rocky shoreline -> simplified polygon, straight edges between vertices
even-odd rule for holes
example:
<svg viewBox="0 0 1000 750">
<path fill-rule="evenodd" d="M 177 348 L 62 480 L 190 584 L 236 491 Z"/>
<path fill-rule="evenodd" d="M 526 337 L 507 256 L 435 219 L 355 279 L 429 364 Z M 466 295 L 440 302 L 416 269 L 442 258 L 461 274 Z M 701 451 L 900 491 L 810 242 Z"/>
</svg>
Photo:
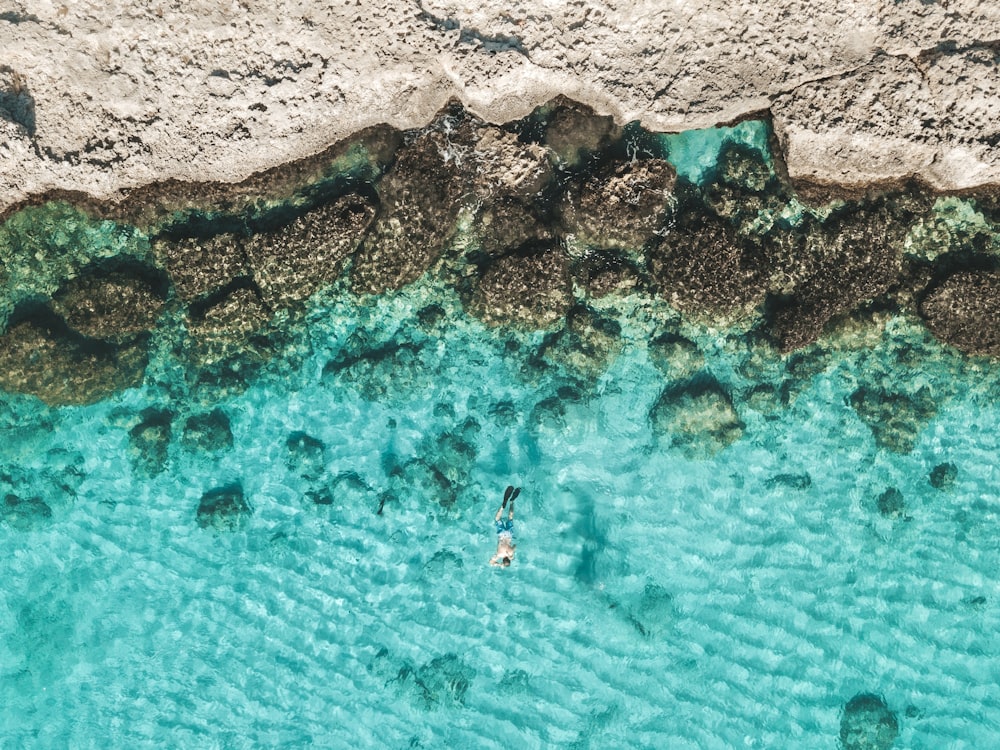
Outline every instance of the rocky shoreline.
<svg viewBox="0 0 1000 750">
<path fill-rule="evenodd" d="M 428 0 L 334 5 L 308 0 L 277 6 L 244 2 L 230 6 L 165 1 L 108 6 L 75 3 L 43 5 L 20 0 L 0 15 L 0 212 L 34 195 L 62 191 L 118 201 L 124 191 L 170 180 L 236 183 L 262 171 L 321 152 L 332 144 L 383 123 L 400 130 L 422 127 L 452 98 L 489 123 L 516 121 L 558 95 L 566 95 L 623 125 L 635 120 L 651 132 L 677 132 L 762 117 L 772 120 L 793 187 L 857 195 L 870 186 L 916 179 L 941 192 L 1000 185 L 997 42 L 1000 37 L 1000 7 L 972 0 L 882 2 L 854 0 L 827 11 L 796 2 L 727 2 L 712 0 L 667 7 L 660 3 L 595 1 L 539 6 L 531 1 L 471 6 L 452 0 Z"/>
<path fill-rule="evenodd" d="M 0 243 L 6 292 L 2 301 L 3 387 L 58 403 L 88 401 L 141 381 L 151 341 L 165 320 L 179 328 L 173 347 L 204 379 L 249 378 L 281 335 L 279 316 L 298 309 L 320 288 L 337 283 L 359 296 L 395 291 L 429 272 L 459 293 L 465 311 L 494 326 L 571 332 L 573 318 L 600 299 L 636 293 L 663 300 L 691 320 L 715 326 L 740 326 L 781 354 L 801 349 L 853 317 L 898 312 L 922 318 L 936 337 L 968 354 L 995 356 L 1000 279 L 996 198 L 990 193 L 948 197 L 915 182 L 845 200 L 809 205 L 789 181 L 779 153 L 725 141 L 716 164 L 697 182 L 676 174 L 662 137 L 633 125 L 624 127 L 584 105 L 562 97 L 503 127 L 490 124 L 453 101 L 421 129 L 372 128 L 316 156 L 231 184 L 169 182 L 140 189 L 118 202 L 50 201 L 9 214 Z"/>
</svg>

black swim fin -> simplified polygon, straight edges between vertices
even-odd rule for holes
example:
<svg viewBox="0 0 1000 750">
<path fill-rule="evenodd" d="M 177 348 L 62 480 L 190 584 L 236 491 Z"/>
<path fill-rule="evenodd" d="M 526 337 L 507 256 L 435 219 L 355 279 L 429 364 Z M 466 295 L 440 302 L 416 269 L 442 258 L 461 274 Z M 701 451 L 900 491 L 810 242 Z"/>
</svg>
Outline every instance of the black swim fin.
<svg viewBox="0 0 1000 750">
<path fill-rule="evenodd" d="M 515 489 L 513 486 L 508 486 L 505 491 L 503 500 L 502 507 L 506 506 L 507 503 Z"/>
<path fill-rule="evenodd" d="M 520 493 L 521 489 L 519 486 L 518 488 L 512 490 L 514 491 L 510 494 L 510 501 L 513 502 Z"/>
</svg>

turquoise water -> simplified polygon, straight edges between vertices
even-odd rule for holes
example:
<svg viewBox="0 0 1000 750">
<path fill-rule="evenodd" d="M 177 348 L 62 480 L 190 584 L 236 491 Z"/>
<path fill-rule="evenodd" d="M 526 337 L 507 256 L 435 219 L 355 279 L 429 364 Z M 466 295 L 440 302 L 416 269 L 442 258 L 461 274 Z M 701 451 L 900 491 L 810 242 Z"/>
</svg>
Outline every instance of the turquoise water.
<svg viewBox="0 0 1000 750">
<path fill-rule="evenodd" d="M 2 445 L 2 462 L 21 473 L 7 480 L 44 498 L 53 515 L 0 524 L 0 643 L 2 747 L 417 747 L 836 748 L 843 705 L 860 691 L 881 694 L 900 720 L 899 748 L 991 747 L 1000 733 L 997 499 L 995 462 L 1000 434 L 995 378 L 935 347 L 917 327 L 895 318 L 872 347 L 817 354 L 811 374 L 797 377 L 788 407 L 774 409 L 737 397 L 744 437 L 712 457 L 696 459 L 650 427 L 649 412 L 666 382 L 646 343 L 665 317 L 651 301 L 630 300 L 607 369 L 591 383 L 564 366 L 537 365 L 539 336 L 490 331 L 463 314 L 449 293 L 417 284 L 359 310 L 338 293 L 315 299 L 290 358 L 274 365 L 248 392 L 216 402 L 169 404 L 155 387 L 133 390 L 92 406 L 50 410 L 27 398 L 8 397 L 6 421 L 19 426 Z M 941 405 L 907 456 L 883 451 L 847 401 L 860 379 L 891 370 L 931 388 Z M 737 337 L 682 326 L 715 376 L 736 394 L 788 372 L 788 360 L 759 358 Z M 175 409 L 167 459 L 159 474 L 138 458 L 128 436 L 142 410 L 152 404 Z M 231 532 L 199 527 L 195 514 L 204 491 L 239 482 L 253 513 Z M 495 548 L 492 516 L 507 483 L 524 487 L 517 504 L 518 554 L 507 571 L 486 565 Z M 333 371 L 326 364 L 362 329 L 370 337 L 411 344 L 412 357 Z M 211 452 L 186 448 L 180 434 L 186 417 L 219 406 L 230 419 L 233 445 Z M 903 492 L 907 517 L 885 518 L 872 502 L 888 485 Z M 952 488 L 932 488 L 928 473 L 945 459 L 959 468 Z M 287 440 L 300 431 L 323 443 L 322 455 L 290 453 Z M 927 356 L 919 376 L 898 368 L 903 351 Z M 416 457 L 450 477 L 458 490 L 448 494 Z M 417 314 L 430 300 L 442 305 L 437 324 Z M 306 494 L 326 489 L 328 504 L 317 504 Z"/>
</svg>

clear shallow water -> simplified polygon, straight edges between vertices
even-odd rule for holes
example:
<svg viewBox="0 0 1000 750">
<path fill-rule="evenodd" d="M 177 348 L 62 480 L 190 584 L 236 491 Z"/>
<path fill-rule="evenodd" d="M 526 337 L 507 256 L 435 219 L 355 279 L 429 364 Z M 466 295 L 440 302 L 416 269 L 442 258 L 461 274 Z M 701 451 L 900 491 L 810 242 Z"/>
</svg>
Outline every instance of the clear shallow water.
<svg viewBox="0 0 1000 750">
<path fill-rule="evenodd" d="M 1000 416 L 989 376 L 954 387 L 950 354 L 923 362 L 919 375 L 897 363 L 918 333 L 896 320 L 874 349 L 843 353 L 801 383 L 788 408 L 759 412 L 737 397 L 745 436 L 712 458 L 694 461 L 651 430 L 648 414 L 665 383 L 646 350 L 652 316 L 641 303 L 624 318 L 620 351 L 595 384 L 569 399 L 567 373 L 527 366 L 539 336 L 511 340 L 459 314 L 455 299 L 417 285 L 357 313 L 334 296 L 316 301 L 295 365 L 218 404 L 232 420 L 233 449 L 213 454 L 186 451 L 176 436 L 185 416 L 215 403 L 180 408 L 165 470 L 150 479 L 130 460 L 129 433 L 143 408 L 166 401 L 156 389 L 134 390 L 95 406 L 45 410 L 29 399 L 8 399 L 22 427 L 2 445 L 2 456 L 52 508 L 53 518 L 26 529 L 0 524 L 0 699 L 3 747 L 499 747 L 835 748 L 843 703 L 859 692 L 879 692 L 900 719 L 899 748 L 983 748 L 1000 738 L 997 469 Z M 908 456 L 884 452 L 846 401 L 861 379 L 878 370 L 911 386 L 915 378 L 948 395 Z M 414 359 L 391 368 L 324 376 L 324 367 L 357 327 L 425 342 Z M 195 512 L 205 490 L 239 480 L 254 514 L 234 533 L 199 528 Z M 507 483 L 524 487 L 517 505 L 517 559 L 509 570 L 491 569 L 493 511 Z M 692 332 L 710 370 L 737 393 L 750 382 L 722 333 Z M 323 478 L 309 481 L 288 461 L 287 438 L 302 430 L 325 443 Z M 449 507 L 420 473 L 392 471 L 421 456 L 456 476 L 462 489 Z M 883 518 L 872 500 L 889 485 L 904 493 L 909 521 Z M 420 332 L 413 316 L 432 296 L 444 305 L 445 325 Z M 947 459 L 960 469 L 955 487 L 941 492 L 927 482 L 931 469 Z M 316 505 L 304 493 L 318 486 L 333 488 L 330 505 Z M 564 412 L 537 407 L 562 389 Z M 353 471 L 371 491 L 336 478 Z M 450 448 L 460 437 L 475 453 Z M 784 364 L 760 365 L 769 377 Z"/>
</svg>

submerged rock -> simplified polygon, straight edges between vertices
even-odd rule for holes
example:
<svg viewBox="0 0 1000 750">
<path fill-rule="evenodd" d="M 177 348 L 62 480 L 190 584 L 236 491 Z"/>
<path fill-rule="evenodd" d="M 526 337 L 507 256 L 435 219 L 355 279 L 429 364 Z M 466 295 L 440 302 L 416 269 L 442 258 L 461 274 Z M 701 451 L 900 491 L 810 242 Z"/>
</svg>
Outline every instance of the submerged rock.
<svg viewBox="0 0 1000 750">
<path fill-rule="evenodd" d="M 678 447 L 690 457 L 701 458 L 713 455 L 742 437 L 744 425 L 735 409 L 730 395 L 723 385 L 708 373 L 699 373 L 689 379 L 675 383 L 665 389 L 651 410 L 650 421 L 656 433 L 670 438 L 672 444 Z"/>
<path fill-rule="evenodd" d="M 325 472 L 326 464 L 324 455 L 326 447 L 322 441 L 302 431 L 293 431 L 286 440 L 286 462 L 290 470 L 302 477 L 311 480 L 317 479 Z"/>
<path fill-rule="evenodd" d="M 249 265 L 265 304 L 274 310 L 307 299 L 321 287 L 334 281 L 340 276 L 348 259 L 358 247 L 375 214 L 375 207 L 360 195 L 348 194 L 298 217 L 280 229 L 255 234 L 246 240 L 245 247 Z"/>
<path fill-rule="evenodd" d="M 552 152 L 558 165 L 567 168 L 574 169 L 583 165 L 591 158 L 609 146 L 619 133 L 619 128 L 615 125 L 613 116 L 597 116 L 592 108 L 561 96 L 556 98 L 546 106 L 548 114 L 544 137 L 545 144 Z"/>
<path fill-rule="evenodd" d="M 896 716 L 881 697 L 873 694 L 862 693 L 853 697 L 845 706 L 840 728 L 840 740 L 843 750 L 890 750 L 898 735 L 898 722 Z"/>
<path fill-rule="evenodd" d="M 448 508 L 454 506 L 458 499 L 459 487 L 450 480 L 443 471 L 433 464 L 421 458 L 414 458 L 401 465 L 396 467 L 389 472 L 394 494 L 400 498 L 416 498 L 422 501 L 435 500 L 441 507 Z"/>
<path fill-rule="evenodd" d="M 196 512 L 196 517 L 198 525 L 203 528 L 214 528 L 218 530 L 229 531 L 238 529 L 252 513 L 252 509 L 245 498 L 242 486 L 238 482 L 204 492 Z"/>
<path fill-rule="evenodd" d="M 47 310 L 12 323 L 0 339 L 0 388 L 12 392 L 34 395 L 52 406 L 91 404 L 112 394 L 139 384 L 142 380 L 148 360 L 145 341 L 132 342 L 122 347 L 98 341 L 86 340 L 70 331 Z"/>
<path fill-rule="evenodd" d="M 656 236 L 666 221 L 676 174 L 672 166 L 664 160 L 650 159 L 641 161 L 612 163 L 600 171 L 577 182 L 572 182 L 565 192 L 559 209 L 564 231 L 584 246 L 598 249 L 617 248 L 639 249 Z"/>
<path fill-rule="evenodd" d="M 648 352 L 651 361 L 658 370 L 673 379 L 682 379 L 690 377 L 704 366 L 704 357 L 697 345 L 692 341 L 677 333 L 667 331 L 652 338 L 648 344 Z"/>
<path fill-rule="evenodd" d="M 232 233 L 221 233 L 205 237 L 189 237 L 177 239 L 161 238 L 153 243 L 154 252 L 166 268 L 178 297 L 185 303 L 190 303 L 230 284 L 237 278 L 250 278 L 251 272 L 244 246 L 245 237 Z"/>
<path fill-rule="evenodd" d="M 338 474 L 331 483 L 328 496 L 330 503 L 352 509 L 364 507 L 370 505 L 374 495 L 374 490 L 364 479 L 361 475 L 353 471 L 346 471 Z M 322 504 L 322 500 L 313 499 L 315 503 Z"/>
<path fill-rule="evenodd" d="M 142 412 L 140 422 L 129 431 L 129 452 L 134 468 L 148 476 L 156 476 L 164 470 L 168 457 L 169 446 L 171 438 L 173 413 L 168 409 L 150 408 Z"/>
<path fill-rule="evenodd" d="M 99 266 L 88 269 L 67 283 L 53 296 L 52 305 L 54 312 L 62 317 L 70 328 L 89 338 L 120 341 L 153 329 L 163 309 L 167 291 L 166 280 L 154 269 L 136 264 L 120 264 L 109 268 Z"/>
<path fill-rule="evenodd" d="M 547 337 L 539 350 L 539 355 L 545 362 L 562 367 L 572 375 L 578 375 L 588 380 L 594 380 L 607 369 L 622 348 L 621 328 L 618 322 L 579 305 L 570 312 L 566 325 L 562 330 Z"/>
<path fill-rule="evenodd" d="M 490 264 L 480 280 L 468 304 L 468 309 L 490 325 L 512 325 L 538 329 L 551 327 L 565 316 L 572 304 L 568 259 L 560 248 L 547 248 L 524 256 L 514 255 L 503 257 Z"/>
<path fill-rule="evenodd" d="M 351 272 L 354 291 L 365 293 L 378 293 L 399 288 L 417 279 L 435 263 L 454 233 L 459 214 L 465 203 L 462 199 L 467 189 L 467 174 L 461 167 L 462 150 L 452 142 L 470 142 L 471 136 L 467 116 L 460 108 L 445 109 L 431 125 L 398 151 L 396 160 L 378 185 L 383 208 L 363 244 Z"/>
<path fill-rule="evenodd" d="M 802 490 L 808 489 L 812 484 L 811 476 L 806 472 L 799 474 L 794 474 L 784 473 L 775 475 L 769 478 L 765 482 L 765 486 L 769 488 L 773 488 L 781 486 L 791 489 Z"/>
<path fill-rule="evenodd" d="M 929 478 L 929 483 L 938 490 L 946 490 L 951 488 L 957 479 L 958 469 L 956 465 L 950 462 L 947 462 L 936 465 L 930 473 Z"/>
<path fill-rule="evenodd" d="M 402 339 L 377 340 L 360 332 L 352 335 L 340 352 L 324 366 L 323 375 L 325 381 L 335 380 L 340 385 L 355 389 L 364 398 L 370 401 L 378 401 L 389 397 L 414 394 L 429 389 L 433 382 L 432 363 L 424 361 L 422 345 Z"/>
<path fill-rule="evenodd" d="M 913 395 L 862 386 L 852 393 L 848 400 L 853 409 L 871 430 L 878 446 L 897 453 L 909 453 L 913 448 L 923 428 L 937 414 L 937 405 L 927 389 L 923 387 Z"/>
<path fill-rule="evenodd" d="M 767 289 L 767 263 L 760 248 L 738 236 L 732 228 L 720 220 L 705 216 L 690 216 L 678 221 L 678 225 L 664 232 L 662 240 L 650 253 L 650 272 L 661 296 L 683 311 L 709 317 L 728 316 L 744 311 L 762 301 Z"/>
<path fill-rule="evenodd" d="M 476 675 L 476 671 L 465 663 L 458 654 L 450 653 L 433 659 L 421 666 L 412 673 L 413 681 L 421 700 L 427 708 L 451 705 L 462 705 L 467 691 Z"/>
<path fill-rule="evenodd" d="M 896 487 L 889 487 L 876 498 L 876 506 L 879 512 L 883 517 L 895 520 L 905 518 L 906 507 L 902 493 Z"/>
<path fill-rule="evenodd" d="M 229 418 L 223 410 L 217 407 L 210 412 L 190 416 L 185 422 L 182 435 L 182 443 L 185 449 L 191 452 L 219 452 L 231 449 L 233 445 L 233 437 Z"/>
<path fill-rule="evenodd" d="M 920 305 L 920 312 L 933 334 L 939 339 L 966 353 L 1000 356 L 1000 272 L 957 272 L 928 293 Z"/>
<path fill-rule="evenodd" d="M 21 498 L 13 494 L 7 494 L 2 505 L 0 505 L 0 519 L 16 529 L 21 530 L 29 530 L 37 527 L 52 517 L 52 511 L 49 505 L 39 497 Z"/>
</svg>

